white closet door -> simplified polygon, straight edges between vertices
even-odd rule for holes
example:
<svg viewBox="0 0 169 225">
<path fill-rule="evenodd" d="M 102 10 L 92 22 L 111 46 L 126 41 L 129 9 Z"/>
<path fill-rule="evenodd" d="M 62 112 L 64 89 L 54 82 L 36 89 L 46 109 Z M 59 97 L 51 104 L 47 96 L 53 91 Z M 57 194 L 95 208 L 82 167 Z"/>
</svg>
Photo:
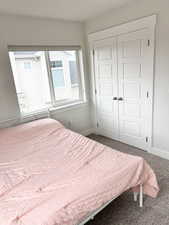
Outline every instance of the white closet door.
<svg viewBox="0 0 169 225">
<path fill-rule="evenodd" d="M 119 93 L 119 133 L 119 139 L 123 142 L 145 149 L 149 144 L 151 124 L 152 102 L 152 89 L 153 85 L 152 68 L 153 59 L 152 50 L 150 44 L 149 38 L 149 34 L 148 30 L 145 29 L 138 31 L 119 36 L 118 39 L 118 71 Z"/>
<path fill-rule="evenodd" d="M 95 42 L 94 49 L 94 57 L 95 73 L 96 85 L 97 95 L 96 93 L 97 101 L 97 119 L 98 123 L 97 132 L 100 134 L 107 136 L 111 138 L 114 138 L 118 136 L 118 109 L 117 111 L 118 104 L 118 100 L 113 100 L 114 97 L 117 97 L 117 60 L 116 43 L 116 39 L 112 38 L 108 39 L 106 39 L 101 41 Z"/>
</svg>

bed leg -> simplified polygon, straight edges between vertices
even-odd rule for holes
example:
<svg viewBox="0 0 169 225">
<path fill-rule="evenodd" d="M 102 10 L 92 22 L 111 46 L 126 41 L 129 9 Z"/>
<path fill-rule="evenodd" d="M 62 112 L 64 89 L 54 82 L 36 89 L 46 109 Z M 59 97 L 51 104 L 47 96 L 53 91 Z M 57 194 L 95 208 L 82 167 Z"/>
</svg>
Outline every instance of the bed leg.
<svg viewBox="0 0 169 225">
<path fill-rule="evenodd" d="M 143 187 L 144 186 L 140 185 L 140 189 L 139 198 L 139 206 L 142 207 L 143 207 Z"/>
<path fill-rule="evenodd" d="M 136 202 L 138 198 L 138 192 L 134 192 L 134 201 Z"/>
</svg>

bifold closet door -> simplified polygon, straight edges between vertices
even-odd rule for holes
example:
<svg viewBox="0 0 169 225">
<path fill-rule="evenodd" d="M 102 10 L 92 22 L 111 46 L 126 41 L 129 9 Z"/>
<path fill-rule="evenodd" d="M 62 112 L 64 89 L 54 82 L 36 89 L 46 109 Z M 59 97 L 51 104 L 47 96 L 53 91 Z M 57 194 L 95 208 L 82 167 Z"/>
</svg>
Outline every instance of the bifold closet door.
<svg viewBox="0 0 169 225">
<path fill-rule="evenodd" d="M 114 38 L 106 39 L 101 41 L 95 42 L 94 49 L 94 65 L 96 85 L 96 93 L 97 91 L 96 97 L 97 105 L 96 109 L 97 115 L 97 131 L 98 133 L 111 138 L 115 138 L 118 137 L 118 107 L 117 94 L 118 90 L 117 81 L 117 60 L 116 41 L 115 37 Z"/>
<path fill-rule="evenodd" d="M 110 38 L 95 42 L 94 47 L 94 61 L 96 92 L 97 105 L 96 109 L 97 115 L 96 115 L 98 123 L 97 130 L 98 133 L 103 135 L 146 150 L 150 144 L 151 135 L 152 103 L 153 77 L 153 51 L 151 46 L 149 37 L 151 37 L 148 28 L 136 31 L 121 35 L 114 38 Z"/>
<path fill-rule="evenodd" d="M 148 145 L 149 137 L 151 126 L 152 100 L 151 102 L 152 97 L 153 79 L 151 70 L 153 61 L 152 58 L 152 50 L 150 44 L 149 35 L 149 31 L 145 29 L 138 31 L 119 36 L 117 37 L 118 43 L 118 70 L 119 102 L 118 100 L 119 108 L 119 139 L 123 142 L 145 149 Z"/>
</svg>

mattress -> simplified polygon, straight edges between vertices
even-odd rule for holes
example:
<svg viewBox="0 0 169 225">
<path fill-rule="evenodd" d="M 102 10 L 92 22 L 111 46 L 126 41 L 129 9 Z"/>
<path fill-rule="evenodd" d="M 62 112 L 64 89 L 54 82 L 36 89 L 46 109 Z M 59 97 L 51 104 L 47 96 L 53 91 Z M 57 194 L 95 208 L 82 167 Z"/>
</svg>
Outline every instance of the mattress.
<svg viewBox="0 0 169 225">
<path fill-rule="evenodd" d="M 152 197 L 156 197 L 158 193 L 159 189 L 155 175 L 153 171 L 143 158 L 122 153 L 92 140 L 65 128 L 62 124 L 57 121 L 50 119 L 44 119 L 20 125 L 12 128 L 0 129 L 0 225 L 74 225 L 79 223 L 89 214 L 100 207 L 111 199 L 116 197 L 127 190 L 132 189 L 136 191 L 139 185 L 142 184 L 144 193 Z"/>
</svg>

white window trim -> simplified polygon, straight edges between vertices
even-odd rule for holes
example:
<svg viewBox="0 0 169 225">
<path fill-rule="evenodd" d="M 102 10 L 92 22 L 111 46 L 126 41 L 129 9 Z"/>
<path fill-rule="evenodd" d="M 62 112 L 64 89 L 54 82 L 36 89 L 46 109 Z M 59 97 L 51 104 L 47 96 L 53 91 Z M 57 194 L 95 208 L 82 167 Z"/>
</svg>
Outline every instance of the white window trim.
<svg viewBox="0 0 169 225">
<path fill-rule="evenodd" d="M 58 112 L 56 111 L 63 112 L 68 111 L 79 108 L 83 107 L 89 104 L 88 103 L 87 101 L 76 101 L 78 102 L 74 102 L 67 104 L 58 106 L 54 106 L 49 108 L 45 108 L 41 110 L 36 111 L 29 113 L 21 114 L 20 119 L 21 122 L 28 121 L 34 119 L 42 118 L 47 117 L 48 117 L 52 114 Z"/>
<path fill-rule="evenodd" d="M 40 118 L 45 115 L 48 115 L 50 111 L 51 112 L 64 109 L 70 109 L 73 107 L 77 107 L 79 106 L 88 104 L 87 100 L 86 99 L 86 95 L 84 77 L 84 68 L 83 59 L 82 48 L 79 46 L 46 46 L 48 47 L 42 46 L 8 46 L 8 52 L 21 51 L 44 51 L 45 53 L 46 62 L 48 78 L 50 91 L 51 99 L 51 107 L 42 108 L 42 109 L 33 112 L 27 113 L 22 113 L 19 106 L 21 120 L 29 119 L 40 117 Z M 54 84 L 53 84 L 51 68 L 50 66 L 49 51 L 65 51 L 65 50 L 69 51 L 70 50 L 76 51 L 76 61 L 78 73 L 78 84 L 80 92 L 79 95 L 79 99 L 77 100 L 60 100 L 56 101 L 55 99 Z"/>
<path fill-rule="evenodd" d="M 47 71 L 49 84 L 50 91 L 51 97 L 52 107 L 55 103 L 55 97 L 54 86 L 52 78 L 52 74 L 50 65 L 49 52 L 47 51 L 45 51 L 45 55 L 47 67 Z"/>
</svg>

